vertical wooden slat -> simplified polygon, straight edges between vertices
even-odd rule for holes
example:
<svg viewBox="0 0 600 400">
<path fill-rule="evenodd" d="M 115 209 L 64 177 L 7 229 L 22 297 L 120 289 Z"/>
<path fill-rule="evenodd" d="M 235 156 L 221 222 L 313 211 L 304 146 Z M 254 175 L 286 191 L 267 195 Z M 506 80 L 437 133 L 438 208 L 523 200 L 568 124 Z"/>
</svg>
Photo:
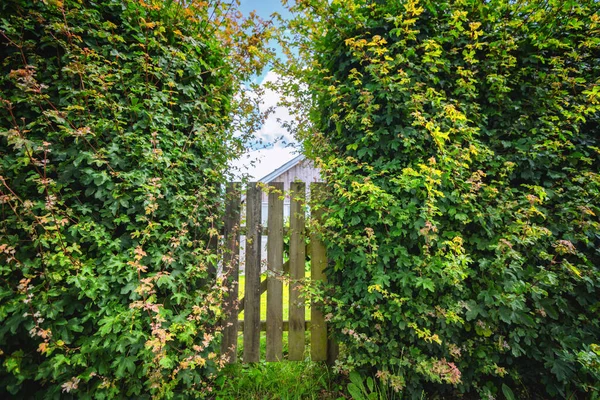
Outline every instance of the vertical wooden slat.
<svg viewBox="0 0 600 400">
<path fill-rule="evenodd" d="M 246 246 L 245 269 L 245 293 L 244 316 L 244 327 L 243 338 L 244 344 L 243 361 L 247 363 L 254 362 L 259 362 L 260 354 L 260 273 L 261 247 L 261 190 L 257 183 L 250 183 L 247 192 L 246 202 L 247 206 L 246 219 Z"/>
<path fill-rule="evenodd" d="M 266 361 L 270 362 L 282 360 L 283 311 L 283 284 L 280 278 L 282 273 L 283 264 L 283 183 L 274 182 L 269 184 L 270 190 L 268 204 L 268 219 L 267 264 L 268 268 L 267 283 L 267 309 L 266 332 Z"/>
<path fill-rule="evenodd" d="M 289 356 L 289 360 L 294 361 L 303 361 L 305 344 L 305 306 L 298 287 L 300 280 L 304 279 L 305 275 L 305 218 L 304 214 L 305 192 L 305 183 L 301 182 L 291 182 L 290 233 L 290 275 L 291 281 L 289 286 L 290 290 L 289 301 L 289 333 L 288 338 Z"/>
<path fill-rule="evenodd" d="M 329 332 L 329 335 L 327 347 L 327 364 L 332 365 L 334 365 L 339 355 L 339 345 L 336 340 L 332 337 L 331 336 L 331 332 Z"/>
<path fill-rule="evenodd" d="M 238 320 L 237 302 L 238 298 L 239 266 L 240 218 L 240 183 L 229 183 L 226 189 L 226 205 L 224 227 L 225 250 L 223 256 L 223 271 L 228 280 L 229 294 L 225 301 L 224 308 L 227 316 L 223 333 L 223 338 L 221 346 L 221 350 L 223 354 L 227 355 L 230 363 L 236 363 L 237 354 Z"/>
<path fill-rule="evenodd" d="M 311 305 L 311 357 L 312 361 L 327 361 L 327 328 L 324 316 L 320 308 L 321 304 L 312 302 Z M 318 234 L 313 228 L 310 233 L 311 265 L 311 281 L 325 281 L 326 277 L 324 272 L 327 262 L 325 245 L 321 242 Z M 322 207 L 317 206 L 322 199 L 324 188 L 323 183 L 311 183 L 311 218 L 316 221 L 320 221 L 323 213 Z"/>
<path fill-rule="evenodd" d="M 208 282 L 212 285 L 215 283 L 217 276 L 218 261 L 216 260 L 209 262 L 207 271 L 208 273 Z M 219 240 L 219 235 L 213 233 L 208 239 L 208 248 L 212 254 L 216 253 L 218 248 Z M 213 196 L 217 197 L 221 195 L 221 185 L 217 184 L 214 190 Z"/>
</svg>

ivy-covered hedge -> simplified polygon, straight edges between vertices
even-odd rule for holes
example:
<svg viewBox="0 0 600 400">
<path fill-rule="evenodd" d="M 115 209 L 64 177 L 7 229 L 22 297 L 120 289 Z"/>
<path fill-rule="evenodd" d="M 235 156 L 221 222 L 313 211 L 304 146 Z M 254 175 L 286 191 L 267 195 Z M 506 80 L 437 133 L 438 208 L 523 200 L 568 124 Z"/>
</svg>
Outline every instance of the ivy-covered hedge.
<svg viewBox="0 0 600 400">
<path fill-rule="evenodd" d="M 229 129 L 234 83 L 228 50 L 215 38 L 214 11 L 205 5 L 188 9 L 176 1 L 66 0 L 2 0 L 0 7 L 0 398 L 98 398 L 201 397 L 210 390 L 209 378 L 222 361 L 214 352 L 224 288 L 208 279 L 216 257 L 208 243 L 217 233 L 220 185 L 224 180 L 225 167 L 238 146 Z"/>
<path fill-rule="evenodd" d="M 322 158 L 324 173 L 333 194 L 326 217 L 329 258 L 335 261 L 328 271 L 333 299 L 326 306 L 346 354 L 341 363 L 348 367 L 370 370 L 392 387 L 411 397 L 421 398 L 422 391 L 441 394 L 478 393 L 484 397 L 599 397 L 600 379 L 600 18 L 596 1 L 418 0 L 386 1 L 309 1 L 295 6 L 298 17 L 291 25 L 299 33 L 300 55 L 311 61 L 310 67 L 295 71 L 308 86 L 299 88 L 302 101 L 313 98 L 312 123 L 318 133 L 305 134 L 311 154 Z"/>
</svg>

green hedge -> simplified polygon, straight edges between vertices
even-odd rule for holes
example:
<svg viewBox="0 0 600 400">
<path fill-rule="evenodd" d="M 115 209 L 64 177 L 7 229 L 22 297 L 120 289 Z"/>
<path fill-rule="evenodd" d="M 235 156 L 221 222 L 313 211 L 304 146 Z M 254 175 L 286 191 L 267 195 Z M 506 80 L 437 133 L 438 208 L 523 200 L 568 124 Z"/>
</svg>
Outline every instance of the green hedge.
<svg viewBox="0 0 600 400">
<path fill-rule="evenodd" d="M 210 391 L 210 377 L 221 362 L 215 351 L 224 289 L 208 279 L 216 260 L 208 242 L 217 234 L 220 188 L 228 161 L 238 146 L 229 129 L 234 81 L 227 51 L 216 38 L 209 9 L 186 9 L 174 1 L 139 1 L 7 0 L 0 2 L 0 298 L 0 398 L 98 398 L 201 397 Z"/>
<path fill-rule="evenodd" d="M 312 123 L 318 134 L 305 134 L 311 154 L 322 159 L 324 173 L 333 194 L 326 217 L 329 256 L 334 262 L 327 273 L 332 283 L 331 301 L 325 306 L 345 352 L 341 365 L 371 371 L 404 395 L 477 393 L 484 397 L 598 397 L 600 379 L 600 18 L 595 1 L 416 1 L 313 1 L 295 6 L 298 18 L 292 25 L 300 35 L 300 55 L 312 61 L 311 68 L 295 70 L 307 86 L 299 89 L 303 99 L 312 99 Z"/>
</svg>

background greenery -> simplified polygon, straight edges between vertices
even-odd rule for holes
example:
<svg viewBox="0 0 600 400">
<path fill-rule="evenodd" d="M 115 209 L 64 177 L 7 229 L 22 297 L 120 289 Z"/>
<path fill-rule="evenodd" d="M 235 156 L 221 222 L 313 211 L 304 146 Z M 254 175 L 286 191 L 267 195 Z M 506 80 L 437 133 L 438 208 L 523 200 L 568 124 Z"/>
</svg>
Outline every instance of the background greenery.
<svg viewBox="0 0 600 400">
<path fill-rule="evenodd" d="M 0 3 L 0 341 L 0 396 L 16 398 L 96 398 L 203 397 L 212 389 L 210 378 L 224 362 L 216 353 L 222 302 L 227 286 L 212 276 L 217 259 L 215 249 L 221 204 L 220 187 L 226 181 L 227 163 L 243 149 L 244 137 L 233 137 L 233 126 L 252 125 L 253 109 L 238 92 L 239 85 L 261 67 L 261 35 L 269 30 L 225 15 L 231 10 L 218 2 L 132 1 L 8 0 Z"/>
<path fill-rule="evenodd" d="M 325 310 L 343 351 L 338 367 L 377 377 L 378 383 L 353 373 L 352 391 L 368 397 L 365 386 L 407 397 L 599 397 L 600 377 L 600 233 L 600 131 L 600 18 L 595 0 L 439 1 L 305 0 L 291 7 L 296 16 L 278 36 L 292 63 L 281 64 L 279 85 L 297 118 L 289 123 L 322 169 L 331 189 L 323 230 L 331 260 Z M 225 361 L 216 352 L 227 282 L 214 279 L 222 184 L 227 180 L 226 165 L 243 149 L 244 137 L 233 137 L 234 130 L 258 128 L 261 119 L 240 86 L 268 61 L 269 24 L 237 20 L 227 2 L 7 0 L 0 5 L 0 396 L 22 398 L 181 398 L 237 395 L 264 371 L 269 387 L 293 374 L 276 375 L 272 366 L 231 367 L 239 386 L 212 380 Z M 323 383 L 319 372 L 305 376 Z"/>
<path fill-rule="evenodd" d="M 281 88 L 295 90 L 297 119 L 292 125 L 321 166 L 332 195 L 327 210 L 324 236 L 333 263 L 328 272 L 331 301 L 326 305 L 339 341 L 346 347 L 341 367 L 371 373 L 409 398 L 426 393 L 447 396 L 469 393 L 485 397 L 597 397 L 600 384 L 600 252 L 600 190 L 599 73 L 600 18 L 595 1 L 436 1 L 332 1 L 308 0 L 291 7 L 297 18 L 289 23 L 290 35 L 283 39 L 296 62 L 282 66 Z"/>
</svg>

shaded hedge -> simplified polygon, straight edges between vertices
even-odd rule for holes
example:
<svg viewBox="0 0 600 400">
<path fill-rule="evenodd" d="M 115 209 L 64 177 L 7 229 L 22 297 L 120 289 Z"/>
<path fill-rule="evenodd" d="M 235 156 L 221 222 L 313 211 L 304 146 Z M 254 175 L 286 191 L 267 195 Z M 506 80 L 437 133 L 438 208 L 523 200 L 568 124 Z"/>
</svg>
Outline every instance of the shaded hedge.
<svg viewBox="0 0 600 400">
<path fill-rule="evenodd" d="M 595 1 L 405 1 L 389 2 L 356 0 L 327 2 L 314 0 L 296 6 L 297 18 L 291 25 L 302 55 L 311 67 L 294 71 L 308 85 L 297 93 L 312 101 L 313 132 L 304 134 L 309 152 L 322 160 L 323 171 L 333 194 L 326 217 L 329 257 L 336 263 L 328 270 L 333 298 L 326 307 L 345 351 L 342 366 L 370 371 L 409 397 L 418 398 L 423 394 L 477 393 L 484 397 L 571 397 L 597 397 L 600 384 L 600 47 L 600 18 Z"/>
<path fill-rule="evenodd" d="M 217 257 L 209 248 L 210 239 L 218 233 L 219 191 L 228 161 L 239 147 L 229 129 L 234 85 L 228 52 L 215 37 L 211 9 L 188 9 L 173 1 L 43 1 L 9 0 L 0 2 L 0 290 L 0 396 L 22 398 L 98 398 L 203 397 L 210 389 L 209 377 L 223 361 L 214 353 L 224 289 L 208 279 Z"/>
</svg>

